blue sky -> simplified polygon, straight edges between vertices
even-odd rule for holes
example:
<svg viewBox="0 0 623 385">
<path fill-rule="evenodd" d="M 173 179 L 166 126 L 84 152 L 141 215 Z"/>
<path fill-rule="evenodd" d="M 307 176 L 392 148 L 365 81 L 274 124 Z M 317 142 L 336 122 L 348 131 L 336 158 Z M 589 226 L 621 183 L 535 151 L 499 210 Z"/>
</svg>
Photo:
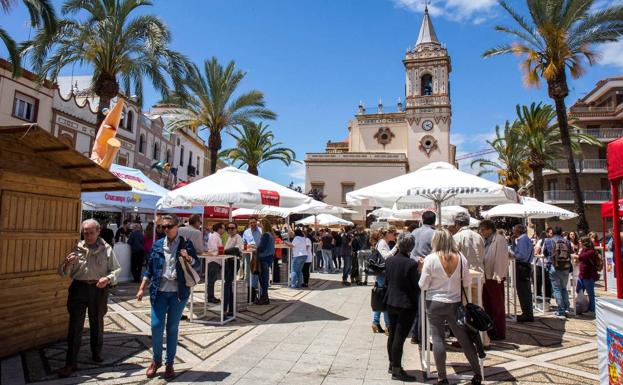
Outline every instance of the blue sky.
<svg viewBox="0 0 623 385">
<path fill-rule="evenodd" d="M 306 152 L 322 152 L 327 140 L 343 140 L 347 135 L 347 123 L 356 112 L 360 99 L 367 106 L 375 106 L 381 97 L 385 105 L 394 106 L 398 97 L 404 98 L 404 69 L 402 61 L 406 48 L 415 44 L 422 17 L 423 0 L 155 0 L 153 7 L 145 8 L 145 12 L 157 14 L 167 22 L 173 34 L 172 47 L 198 63 L 214 55 L 221 61 L 235 60 L 239 68 L 248 72 L 240 90 L 258 89 L 265 93 L 268 106 L 278 114 L 278 120 L 270 123 L 278 140 L 296 151 L 297 158 L 302 160 Z M 494 24 L 512 24 L 494 0 L 433 0 L 430 10 L 438 37 L 448 47 L 452 60 L 451 86 L 453 107 L 452 138 L 460 153 L 471 152 L 488 147 L 484 141 L 493 135 L 495 125 L 513 118 L 515 104 L 547 100 L 546 90 L 523 87 L 516 57 L 510 56 L 484 60 L 480 56 L 486 49 L 510 40 L 493 30 Z M 623 72 L 623 44 L 618 43 L 598 48 L 604 55 L 601 63 L 589 69 L 585 77 L 570 82 L 571 94 L 567 100 L 568 106 L 591 89 L 597 81 L 605 77 L 620 76 Z M 303 182 L 304 170 L 302 165 L 286 168 L 280 163 L 273 162 L 260 167 L 260 175 L 284 184 Z M 19 1 L 12 14 L 3 16 L 2 24 L 18 41 L 28 37 L 27 16 Z M 158 100 L 160 95 L 147 88 L 145 98 L 147 107 Z M 75 68 L 74 75 L 88 74 L 88 68 Z M 600 0 L 596 4 L 619 3 L 623 0 Z M 521 12 L 523 1 L 510 0 Z M 224 146 L 233 145 L 232 141 L 225 135 Z M 62 2 L 54 1 L 59 9 Z M 63 74 L 72 72 L 70 67 Z"/>
</svg>

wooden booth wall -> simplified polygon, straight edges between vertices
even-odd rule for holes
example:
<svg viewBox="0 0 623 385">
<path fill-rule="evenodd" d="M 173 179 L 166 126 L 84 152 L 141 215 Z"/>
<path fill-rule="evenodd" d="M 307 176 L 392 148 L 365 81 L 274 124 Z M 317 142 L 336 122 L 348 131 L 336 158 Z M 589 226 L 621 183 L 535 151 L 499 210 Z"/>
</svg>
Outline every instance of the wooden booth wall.
<svg viewBox="0 0 623 385">
<path fill-rule="evenodd" d="M 68 319 L 66 307 L 67 290 L 71 279 L 58 277 L 57 267 L 79 239 L 80 201 L 80 182 L 41 177 L 0 169 L 0 357 L 5 357 L 23 350 L 65 338 Z"/>
</svg>

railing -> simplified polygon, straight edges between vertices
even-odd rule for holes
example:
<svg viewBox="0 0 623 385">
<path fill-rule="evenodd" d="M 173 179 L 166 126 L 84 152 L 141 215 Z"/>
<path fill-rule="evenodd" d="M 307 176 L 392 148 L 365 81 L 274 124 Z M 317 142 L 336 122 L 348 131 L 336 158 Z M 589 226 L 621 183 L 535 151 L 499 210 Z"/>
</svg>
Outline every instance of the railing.
<svg viewBox="0 0 623 385">
<path fill-rule="evenodd" d="M 579 133 L 584 134 L 590 135 L 598 139 L 604 139 L 609 140 L 616 139 L 623 136 L 623 128 L 582 128 L 578 130 Z"/>
<path fill-rule="evenodd" d="M 348 152 L 344 153 L 306 153 L 306 161 L 338 160 L 376 160 L 393 161 L 406 162 L 407 158 L 405 154 L 395 153 L 357 153 Z"/>
<path fill-rule="evenodd" d="M 359 111 L 358 115 L 363 115 L 382 114 L 402 112 L 404 112 L 404 106 L 399 107 L 394 105 L 386 105 L 388 106 L 383 105 L 380 109 L 378 106 L 366 107 L 362 110 Z"/>
<path fill-rule="evenodd" d="M 544 192 L 544 199 L 547 204 L 547 202 L 574 201 L 574 192 L 570 190 L 552 190 Z M 600 202 L 609 201 L 611 198 L 611 192 L 607 190 L 596 190 L 594 191 L 584 191 L 583 193 L 585 202 Z"/>
<path fill-rule="evenodd" d="M 604 159 L 586 159 L 582 160 L 576 160 L 575 163 L 577 171 L 590 170 L 602 170 L 606 172 L 607 165 L 607 161 Z M 568 172 L 568 163 L 566 159 L 558 159 L 553 161 L 553 166 L 561 172 Z M 547 169 L 543 171 L 552 171 L 554 170 Z"/>
<path fill-rule="evenodd" d="M 595 106 L 575 106 L 570 109 L 572 113 L 577 112 L 613 112 L 616 110 L 616 106 L 603 106 L 599 107 Z"/>
</svg>

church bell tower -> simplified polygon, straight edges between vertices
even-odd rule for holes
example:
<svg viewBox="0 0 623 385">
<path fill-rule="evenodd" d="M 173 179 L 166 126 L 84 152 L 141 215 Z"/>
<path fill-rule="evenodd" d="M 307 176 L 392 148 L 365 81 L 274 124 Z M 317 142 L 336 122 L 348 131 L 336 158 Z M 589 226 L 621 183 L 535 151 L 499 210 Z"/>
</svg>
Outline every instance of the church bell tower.
<svg viewBox="0 0 623 385">
<path fill-rule="evenodd" d="M 439 42 L 426 7 L 415 48 L 407 50 L 403 63 L 406 71 L 405 100 L 405 117 L 409 127 L 409 135 L 408 154 L 410 170 L 413 171 L 427 164 L 437 161 L 453 162 L 453 158 L 451 154 L 450 143 L 451 107 L 449 75 L 451 71 L 451 61 L 447 49 Z"/>
</svg>

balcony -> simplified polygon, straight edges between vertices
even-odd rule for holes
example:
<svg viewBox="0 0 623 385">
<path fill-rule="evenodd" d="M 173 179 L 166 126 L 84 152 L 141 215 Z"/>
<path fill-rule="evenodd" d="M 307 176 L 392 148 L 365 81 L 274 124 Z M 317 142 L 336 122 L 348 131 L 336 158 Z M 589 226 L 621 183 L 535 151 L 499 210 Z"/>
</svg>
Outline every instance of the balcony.
<svg viewBox="0 0 623 385">
<path fill-rule="evenodd" d="M 561 203 L 565 203 L 572 204 L 574 200 L 574 196 L 573 191 L 569 190 L 551 190 L 544 192 L 544 199 L 545 203 L 554 204 Z M 611 192 L 608 190 L 590 190 L 586 191 L 583 191 L 585 203 L 600 203 L 611 200 Z"/>
<path fill-rule="evenodd" d="M 376 153 L 354 152 L 346 152 L 342 153 L 307 153 L 305 160 L 307 162 L 376 162 L 399 163 L 407 163 L 407 158 L 405 154 L 401 153 Z"/>
<path fill-rule="evenodd" d="M 605 159 L 586 159 L 582 160 L 575 160 L 576 167 L 576 171 L 580 173 L 584 172 L 589 173 L 607 173 L 607 165 Z M 542 174 L 546 175 L 554 173 L 568 173 L 568 165 L 566 159 L 558 159 L 553 162 L 554 167 L 559 171 L 548 169 L 544 169 Z"/>
<path fill-rule="evenodd" d="M 605 141 L 611 141 L 618 138 L 623 137 L 623 128 L 582 128 L 576 131 L 580 132 L 578 133 L 590 135 L 600 140 Z"/>
</svg>

